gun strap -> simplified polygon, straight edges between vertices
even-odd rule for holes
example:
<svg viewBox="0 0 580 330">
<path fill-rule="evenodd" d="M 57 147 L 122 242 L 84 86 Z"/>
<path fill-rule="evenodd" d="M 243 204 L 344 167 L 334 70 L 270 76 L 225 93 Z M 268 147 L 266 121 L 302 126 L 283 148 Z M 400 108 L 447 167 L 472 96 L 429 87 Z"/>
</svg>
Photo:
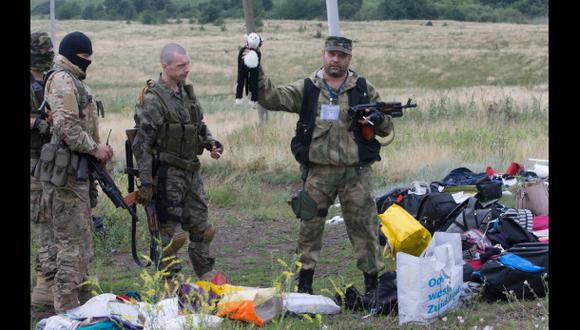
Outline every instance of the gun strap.
<svg viewBox="0 0 580 330">
<path fill-rule="evenodd" d="M 32 72 L 30 75 L 30 87 L 35 96 L 37 102 L 39 107 L 41 105 L 44 99 L 44 88 L 42 84 L 33 77 Z"/>
<path fill-rule="evenodd" d="M 356 82 L 356 87 L 349 90 L 348 92 L 349 106 L 354 106 L 360 104 L 364 104 L 369 103 L 368 90 L 366 80 L 364 77 L 359 77 Z"/>
</svg>

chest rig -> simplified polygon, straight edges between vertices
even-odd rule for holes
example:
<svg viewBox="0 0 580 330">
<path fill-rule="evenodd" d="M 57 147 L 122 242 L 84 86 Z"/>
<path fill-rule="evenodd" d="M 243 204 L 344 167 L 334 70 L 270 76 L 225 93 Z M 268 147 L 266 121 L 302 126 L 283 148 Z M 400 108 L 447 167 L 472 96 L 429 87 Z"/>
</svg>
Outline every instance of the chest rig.
<svg viewBox="0 0 580 330">
<path fill-rule="evenodd" d="M 195 171 L 199 169 L 200 164 L 197 155 L 203 154 L 203 141 L 205 134 L 205 125 L 202 124 L 202 115 L 191 85 L 183 85 L 184 92 L 181 106 L 183 111 L 175 108 L 175 102 L 171 102 L 168 93 L 151 80 L 147 80 L 148 92 L 154 93 L 158 98 L 163 108 L 166 120 L 164 125 L 161 126 L 157 135 L 156 145 L 154 148 L 157 152 L 160 161 L 181 169 L 188 171 Z"/>
</svg>

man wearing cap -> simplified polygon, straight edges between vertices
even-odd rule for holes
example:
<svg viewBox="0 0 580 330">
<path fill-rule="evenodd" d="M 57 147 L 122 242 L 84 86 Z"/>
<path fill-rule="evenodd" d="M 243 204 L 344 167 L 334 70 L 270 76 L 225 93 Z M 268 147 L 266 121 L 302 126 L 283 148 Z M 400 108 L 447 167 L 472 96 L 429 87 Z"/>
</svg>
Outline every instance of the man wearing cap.
<svg viewBox="0 0 580 330">
<path fill-rule="evenodd" d="M 50 69 L 54 56 L 52 41 L 46 32 L 35 32 L 31 34 L 30 59 L 30 104 L 31 108 L 30 123 L 30 167 L 31 173 L 39 162 L 41 147 L 50 141 L 50 130 L 46 108 L 43 104 L 44 98 L 44 89 L 43 74 Z M 31 306 L 53 306 L 53 295 L 52 291 L 54 275 L 56 271 L 55 259 L 56 253 L 51 230 L 49 226 L 47 215 L 42 206 L 42 183 L 31 174 L 30 181 L 30 202 L 31 232 L 36 245 L 36 282 L 31 295 Z"/>
<path fill-rule="evenodd" d="M 385 269 L 377 240 L 378 224 L 375 202 L 372 189 L 371 164 L 380 159 L 379 153 L 380 145 L 373 134 L 383 137 L 393 132 L 392 118 L 377 111 L 369 111 L 367 116 L 355 123 L 352 128 L 348 112 L 349 106 L 380 101 L 380 95 L 370 83 L 349 68 L 352 56 L 352 41 L 343 37 L 332 36 L 327 38 L 321 56 L 323 66 L 307 78 L 282 87 L 276 87 L 264 72 L 260 71 L 258 103 L 267 109 L 296 113 L 300 115 L 296 130 L 296 135 L 291 142 L 291 148 L 303 171 L 304 189 L 312 202 L 309 212 L 311 216 L 297 215 L 301 218 L 297 250 L 302 265 L 298 277 L 298 292 L 311 293 L 314 271 L 320 255 L 325 221 L 329 206 L 333 204 L 338 194 L 348 235 L 354 250 L 357 266 L 363 273 L 366 293 L 376 287 L 378 282 L 378 273 Z M 361 133 L 363 126 L 374 131 L 371 139 L 364 138 Z"/>
<path fill-rule="evenodd" d="M 53 124 L 51 141 L 42 147 L 38 175 L 43 183 L 44 195 L 52 217 L 50 225 L 53 232 L 56 249 L 56 272 L 54 276 L 54 306 L 56 313 L 62 313 L 83 303 L 90 298 L 90 287 L 80 285 L 88 278 L 90 260 L 93 254 L 91 229 L 90 181 L 75 178 L 80 154 L 90 154 L 105 164 L 114 155 L 111 146 L 100 143 L 97 114 L 97 102 L 91 90 L 84 81 L 87 74 L 87 68 L 91 64 L 92 46 L 91 40 L 81 32 L 73 32 L 66 35 L 59 44 L 59 54 L 55 57 L 53 67 L 47 74 L 45 93 L 51 112 Z"/>
<path fill-rule="evenodd" d="M 215 228 L 208 220 L 208 207 L 206 202 L 202 179 L 199 171 L 201 163 L 198 157 L 206 149 L 213 159 L 218 159 L 224 150 L 222 144 L 214 138 L 203 120 L 203 109 L 193 90 L 193 86 L 186 81 L 189 73 L 190 57 L 180 44 L 170 43 L 163 47 L 160 53 L 161 72 L 157 81 L 149 80 L 139 96 L 135 109 L 134 119 L 138 130 L 132 146 L 138 164 L 140 181 L 139 202 L 144 205 L 148 205 L 153 201 L 158 215 L 161 238 L 164 248 L 160 269 L 165 269 L 167 274 L 165 279 L 171 284 L 183 266 L 173 258 L 186 239 L 185 234 L 176 234 L 180 226 L 189 238 L 188 255 L 197 276 L 202 280 L 210 281 L 216 273 L 214 269 L 214 258 L 210 257 L 210 245 L 216 232 Z"/>
</svg>

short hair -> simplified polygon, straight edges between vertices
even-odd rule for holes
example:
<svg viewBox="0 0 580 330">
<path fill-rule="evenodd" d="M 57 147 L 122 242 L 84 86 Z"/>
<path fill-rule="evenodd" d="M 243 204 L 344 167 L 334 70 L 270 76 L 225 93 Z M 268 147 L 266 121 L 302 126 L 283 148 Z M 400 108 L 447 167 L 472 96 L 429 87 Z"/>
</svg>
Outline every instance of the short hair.
<svg viewBox="0 0 580 330">
<path fill-rule="evenodd" d="M 173 59 L 175 54 L 177 53 L 185 55 L 187 54 L 186 50 L 181 46 L 175 43 L 171 43 L 166 45 L 162 48 L 160 55 L 160 62 L 163 64 L 169 64 Z"/>
</svg>

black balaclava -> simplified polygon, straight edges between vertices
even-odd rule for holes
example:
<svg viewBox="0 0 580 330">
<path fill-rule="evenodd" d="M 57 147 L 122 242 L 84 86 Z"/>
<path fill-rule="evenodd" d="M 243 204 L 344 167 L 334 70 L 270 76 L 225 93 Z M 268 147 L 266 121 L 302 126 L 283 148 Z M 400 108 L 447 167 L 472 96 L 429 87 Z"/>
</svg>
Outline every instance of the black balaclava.
<svg viewBox="0 0 580 330">
<path fill-rule="evenodd" d="M 80 57 L 75 54 L 87 53 L 88 54 L 92 54 L 92 44 L 90 40 L 86 35 L 81 32 L 76 31 L 68 34 L 64 37 L 60 43 L 59 48 L 59 54 L 67 58 L 70 62 L 79 67 L 82 71 L 86 73 L 86 69 L 91 63 L 91 61 Z"/>
</svg>

